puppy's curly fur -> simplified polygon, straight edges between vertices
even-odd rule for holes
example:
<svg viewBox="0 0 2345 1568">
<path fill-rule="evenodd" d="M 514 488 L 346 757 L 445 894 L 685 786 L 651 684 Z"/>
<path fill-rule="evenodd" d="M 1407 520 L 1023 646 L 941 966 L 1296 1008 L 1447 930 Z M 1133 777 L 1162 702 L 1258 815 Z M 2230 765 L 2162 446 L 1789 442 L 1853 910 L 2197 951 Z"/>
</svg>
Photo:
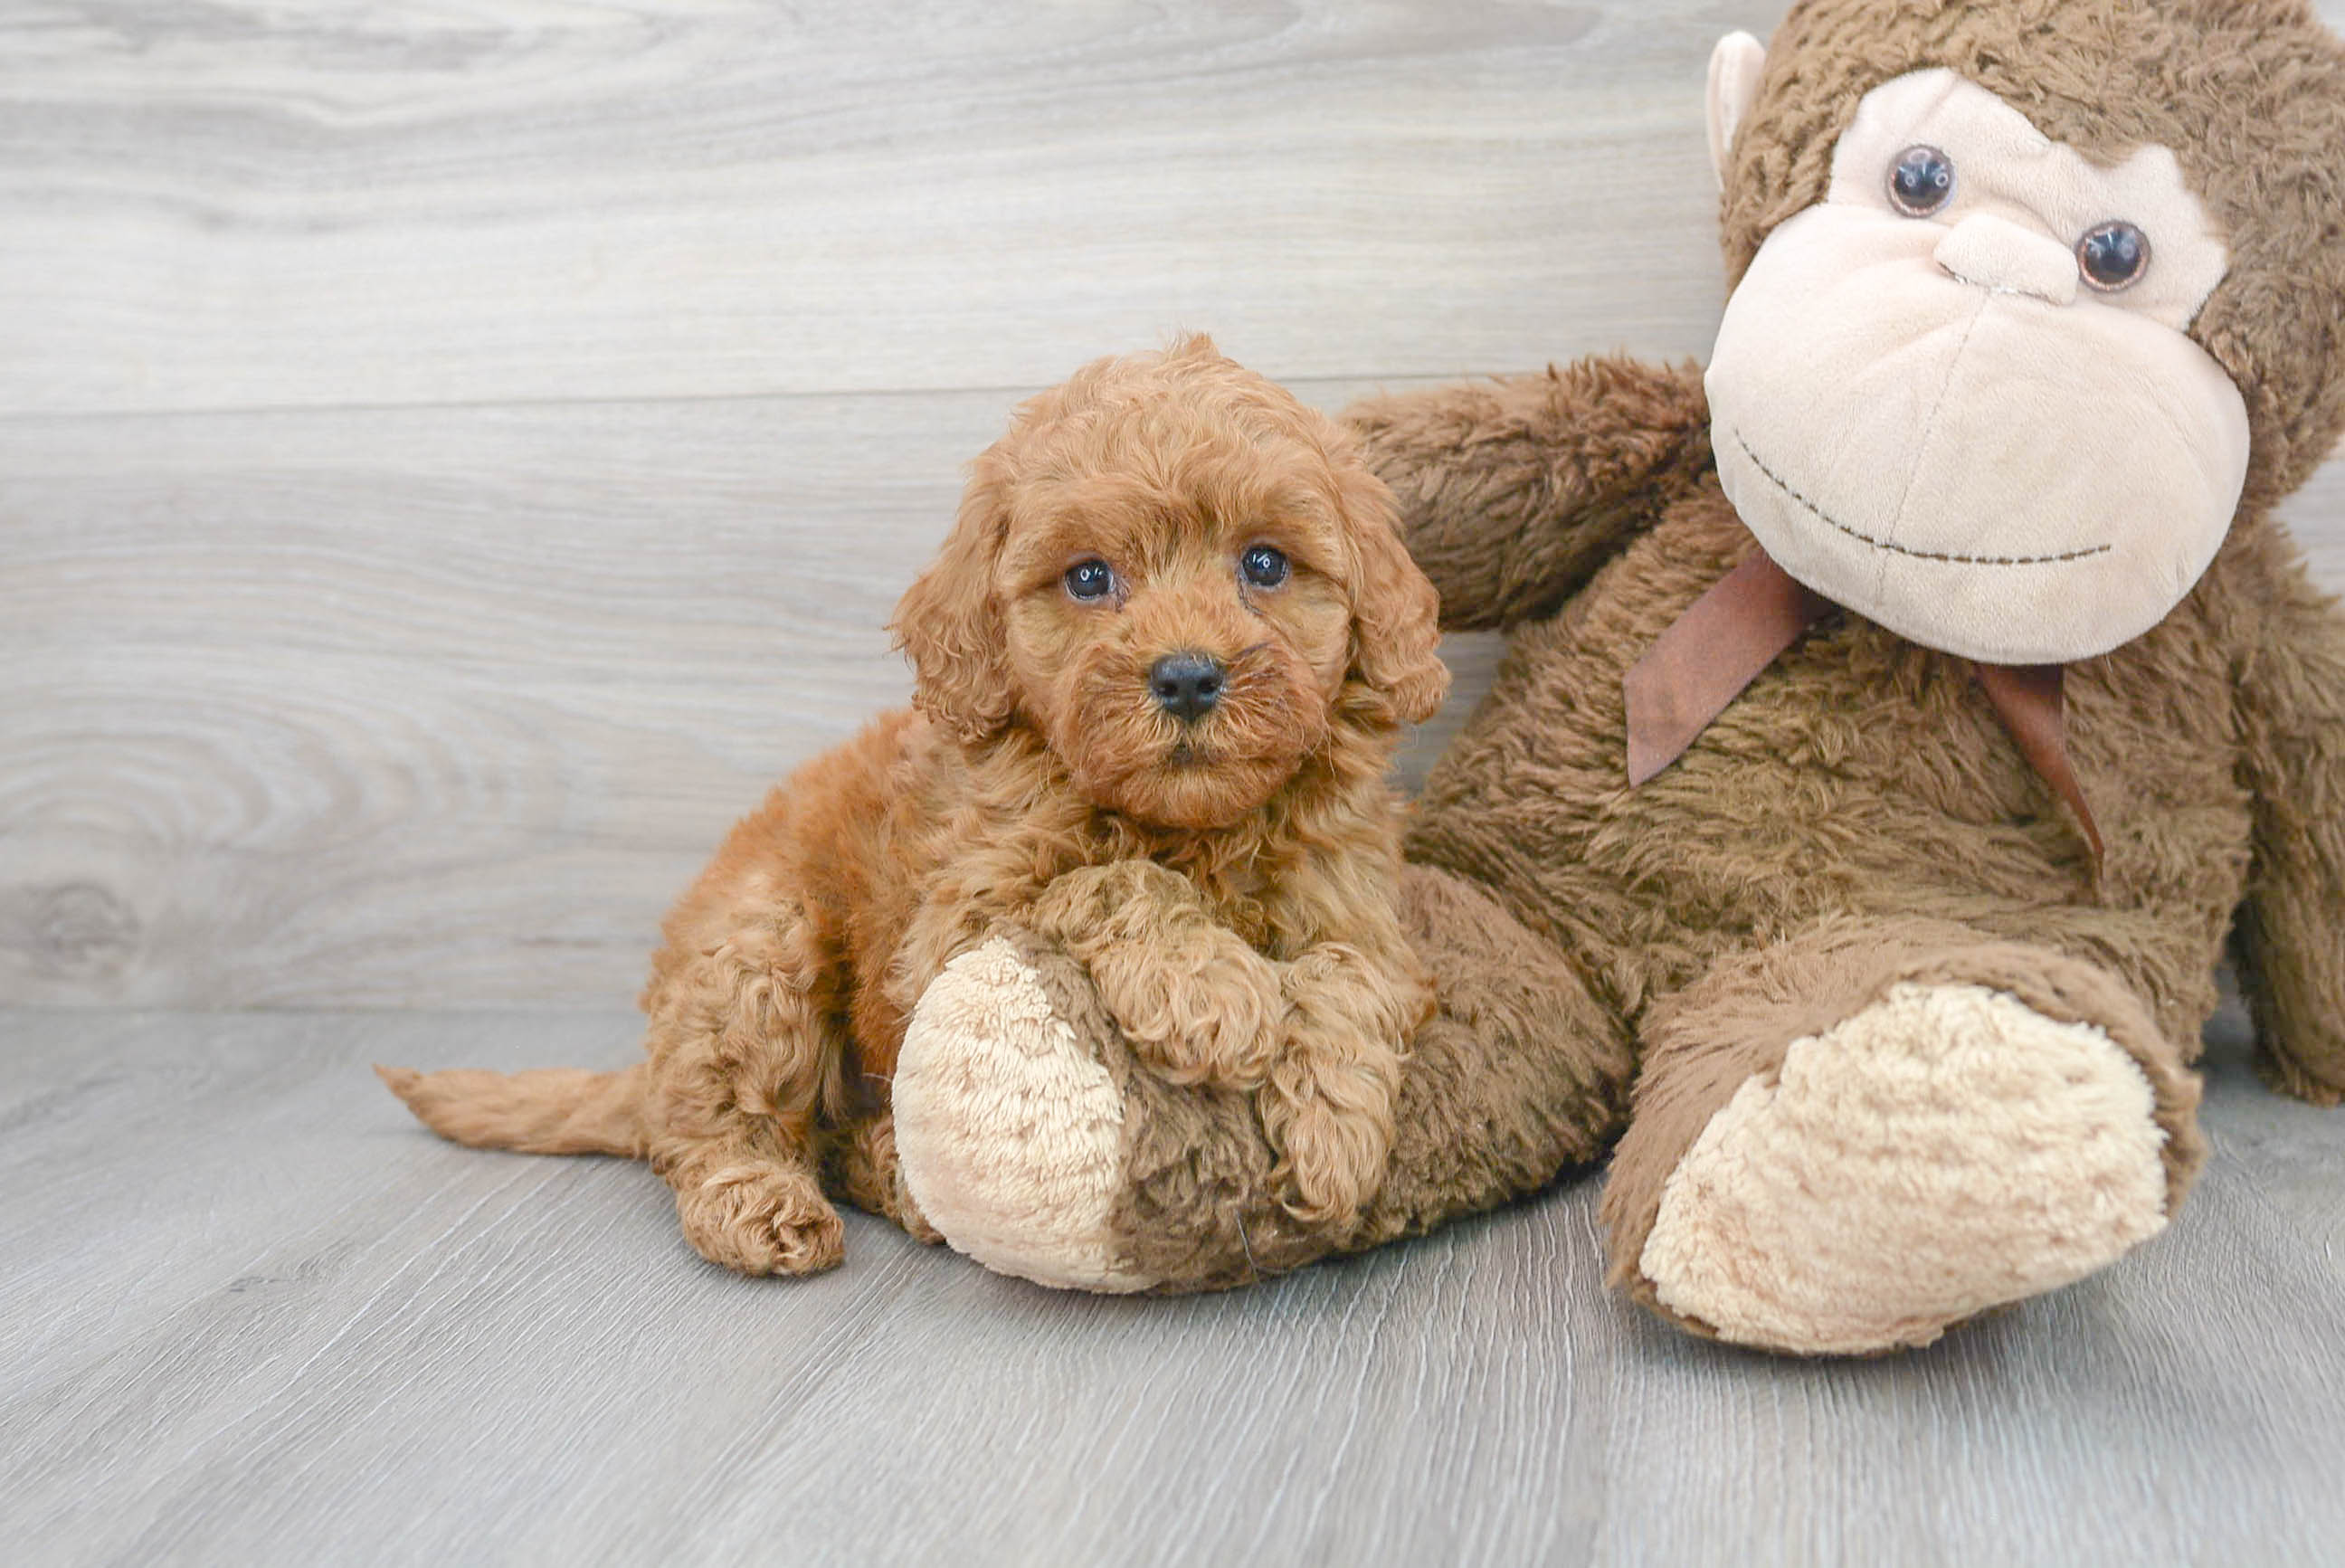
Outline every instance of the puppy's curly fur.
<svg viewBox="0 0 2345 1568">
<path fill-rule="evenodd" d="M 668 920 L 642 1003 L 650 1018 L 645 1062 L 619 1074 L 384 1072 L 420 1118 L 452 1139 L 478 1145 L 646 1156 L 675 1189 L 686 1237 L 707 1258 L 748 1274 L 813 1272 L 839 1260 L 840 1227 L 824 1188 L 926 1230 L 894 1176 L 887 1090 L 908 1014 L 946 963 L 1010 921 L 1058 941 L 1081 961 L 1140 1056 L 1173 1081 L 1254 1089 L 1294 1212 L 1318 1223 L 1355 1214 L 1382 1182 L 1403 1044 L 1431 1010 L 1431 987 L 1396 921 L 1399 809 L 1385 778 L 1402 725 L 1431 716 L 1446 692 L 1432 589 L 1402 550 L 1390 497 L 1336 426 L 1193 337 L 1162 353 L 1098 361 L 1020 409 L 1008 433 L 979 459 L 942 553 L 901 600 L 892 626 L 917 670 L 917 702 L 802 769 L 734 830 Z M 1223 671 L 1217 702 L 1185 719 L 1157 688 L 1160 659 L 1201 655 Z"/>
</svg>

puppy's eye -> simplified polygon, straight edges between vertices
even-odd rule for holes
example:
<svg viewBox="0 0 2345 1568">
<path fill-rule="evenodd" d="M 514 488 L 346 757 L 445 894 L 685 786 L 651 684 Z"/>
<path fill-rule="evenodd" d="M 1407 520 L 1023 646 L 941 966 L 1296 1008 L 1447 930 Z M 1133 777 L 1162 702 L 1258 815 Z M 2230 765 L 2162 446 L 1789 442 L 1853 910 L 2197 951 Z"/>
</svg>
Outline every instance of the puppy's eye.
<svg viewBox="0 0 2345 1568">
<path fill-rule="evenodd" d="M 1906 216 L 1919 218 L 1933 215 L 1946 205 L 1954 191 L 1955 175 L 1952 162 L 1939 148 L 1917 145 L 1905 150 L 1892 167 L 1889 178 L 1889 196 L 1893 206 Z"/>
<path fill-rule="evenodd" d="M 1246 551 L 1241 557 L 1241 571 L 1246 582 L 1254 586 L 1266 589 L 1278 587 L 1287 582 L 1291 570 L 1287 557 L 1278 550 L 1265 545 L 1257 545 Z"/>
<path fill-rule="evenodd" d="M 1068 593 L 1078 601 L 1095 602 L 1106 598 L 1114 591 L 1116 581 L 1113 570 L 1103 561 L 1093 559 L 1079 563 L 1065 573 L 1063 580 Z"/>
</svg>

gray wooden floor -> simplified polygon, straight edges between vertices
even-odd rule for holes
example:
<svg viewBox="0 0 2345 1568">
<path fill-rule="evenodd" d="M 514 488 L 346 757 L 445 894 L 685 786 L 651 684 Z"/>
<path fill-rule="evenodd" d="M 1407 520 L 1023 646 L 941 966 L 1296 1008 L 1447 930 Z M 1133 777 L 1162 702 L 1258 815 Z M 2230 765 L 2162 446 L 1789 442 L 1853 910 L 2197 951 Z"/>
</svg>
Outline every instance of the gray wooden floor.
<svg viewBox="0 0 2345 1568">
<path fill-rule="evenodd" d="M 1128 1303 L 1040 1293 L 858 1221 L 844 1271 L 796 1286 L 738 1282 L 697 1265 L 642 1169 L 467 1154 L 417 1133 L 364 1064 L 621 1063 L 634 1050 L 627 1007 L 663 906 L 768 782 L 906 691 L 880 626 L 1012 402 L 1091 358 L 1196 327 L 1315 402 L 1600 350 L 1700 354 L 1721 305 L 1700 88 L 1717 34 L 1773 25 L 1782 0 L 1087 0 L 1077 5 L 958 0 L 390 0 L 352 7 L 237 0 L 32 0 L 0 7 L 0 1561 L 66 1563 L 724 1560 L 2248 1563 L 2345 1561 L 2345 1121 L 2264 1095 L 2225 1047 L 2208 1110 L 2217 1159 L 2174 1232 L 2106 1276 L 1899 1361 L 1816 1367 L 1741 1357 L 1660 1331 L 1601 1291 L 1589 1184 L 1408 1247 L 1215 1300 Z M 2332 465 L 2290 509 L 2319 574 L 2345 587 L 2345 466 Z M 1458 695 L 1411 754 L 1418 771 L 1487 682 L 1493 643 L 1455 639 Z"/>
<path fill-rule="evenodd" d="M 1412 1245 L 1218 1298 L 1134 1301 L 1057 1294 L 995 1277 L 857 1217 L 843 1269 L 810 1282 L 745 1282 L 698 1263 L 679 1240 L 664 1189 L 640 1166 L 463 1152 L 417 1131 L 364 1069 L 370 1060 L 624 1061 L 635 1027 L 624 1015 L 89 1013 L 0 1014 L 11 1059 L 0 1114 L 0 1539 L 27 1563 L 725 1562 L 2256 1564 L 2339 1561 L 2345 1400 L 2345 1166 L 2334 1117 L 2269 1098 L 2224 1049 L 2208 1106 L 2215 1158 L 2175 1229 L 2108 1273 L 1903 1359 L 1856 1364 L 1782 1363 L 1670 1334 L 1601 1290 L 1591 1182 Z"/>
</svg>

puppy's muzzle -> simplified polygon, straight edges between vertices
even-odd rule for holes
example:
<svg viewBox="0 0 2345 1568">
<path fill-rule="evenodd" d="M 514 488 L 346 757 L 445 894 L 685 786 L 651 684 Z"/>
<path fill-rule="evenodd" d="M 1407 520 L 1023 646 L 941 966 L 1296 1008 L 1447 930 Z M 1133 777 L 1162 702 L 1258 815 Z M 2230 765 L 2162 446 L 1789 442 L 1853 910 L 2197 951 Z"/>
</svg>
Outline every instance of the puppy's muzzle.
<svg viewBox="0 0 2345 1568">
<path fill-rule="evenodd" d="M 1211 712 L 1220 702 L 1226 684 L 1227 668 L 1220 660 L 1192 650 L 1163 656 L 1150 667 L 1149 688 L 1158 705 L 1168 714 L 1184 723 L 1193 723 Z"/>
</svg>

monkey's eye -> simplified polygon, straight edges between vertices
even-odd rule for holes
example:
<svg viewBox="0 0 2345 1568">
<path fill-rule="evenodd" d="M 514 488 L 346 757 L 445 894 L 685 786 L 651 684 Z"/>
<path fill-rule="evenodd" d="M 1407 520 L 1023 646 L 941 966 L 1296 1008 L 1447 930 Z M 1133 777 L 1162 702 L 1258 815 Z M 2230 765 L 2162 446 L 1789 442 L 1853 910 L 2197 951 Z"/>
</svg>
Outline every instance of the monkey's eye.
<svg viewBox="0 0 2345 1568">
<path fill-rule="evenodd" d="M 2130 222 L 2114 221 L 2096 227 L 2078 242 L 2077 254 L 2081 274 L 2090 286 L 2104 292 L 2120 291 L 2137 282 L 2147 270 L 2150 260 L 2150 244 L 2145 233 Z"/>
<path fill-rule="evenodd" d="M 1953 163 L 1937 148 L 1923 145 L 1910 148 L 1901 154 L 1890 170 L 1888 191 L 1893 207 L 1909 217 L 1927 217 L 1942 209 L 1952 198 L 1956 181 Z"/>
<path fill-rule="evenodd" d="M 1103 599 L 1114 591 L 1116 581 L 1114 571 L 1102 560 L 1091 559 L 1079 563 L 1065 573 L 1063 580 L 1068 593 L 1078 601 L 1091 603 Z"/>
<path fill-rule="evenodd" d="M 1241 571 L 1246 582 L 1256 587 L 1266 589 L 1275 588 L 1285 583 L 1291 573 L 1287 557 L 1278 550 L 1265 545 L 1256 545 L 1247 550 L 1241 557 Z"/>
</svg>

